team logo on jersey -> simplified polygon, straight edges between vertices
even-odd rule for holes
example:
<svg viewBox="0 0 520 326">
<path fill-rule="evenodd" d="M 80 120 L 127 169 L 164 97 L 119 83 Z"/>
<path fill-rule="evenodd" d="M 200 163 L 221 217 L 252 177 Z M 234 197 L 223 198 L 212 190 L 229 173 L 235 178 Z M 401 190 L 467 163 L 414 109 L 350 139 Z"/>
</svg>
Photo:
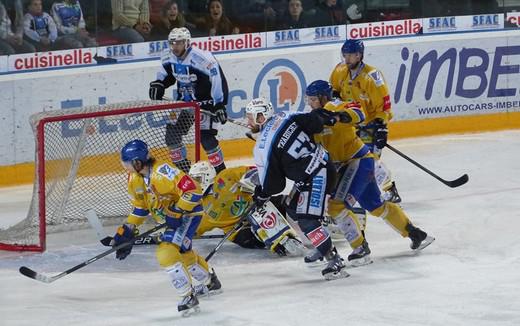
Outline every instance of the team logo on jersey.
<svg viewBox="0 0 520 326">
<path fill-rule="evenodd" d="M 194 182 L 189 176 L 185 175 L 184 175 L 178 183 L 177 186 L 184 192 L 185 192 L 196 189 L 196 186 Z"/>
<path fill-rule="evenodd" d="M 237 199 L 234 201 L 233 202 L 230 208 L 230 211 L 233 216 L 241 216 L 248 206 L 248 202 L 241 196 L 237 196 Z"/>
<path fill-rule="evenodd" d="M 306 81 L 303 72 L 297 64 L 290 60 L 286 59 L 275 59 L 264 66 L 256 79 L 253 91 L 253 98 L 262 97 L 266 98 L 273 104 L 275 111 L 303 111 L 305 106 L 304 91 L 306 85 Z"/>
</svg>

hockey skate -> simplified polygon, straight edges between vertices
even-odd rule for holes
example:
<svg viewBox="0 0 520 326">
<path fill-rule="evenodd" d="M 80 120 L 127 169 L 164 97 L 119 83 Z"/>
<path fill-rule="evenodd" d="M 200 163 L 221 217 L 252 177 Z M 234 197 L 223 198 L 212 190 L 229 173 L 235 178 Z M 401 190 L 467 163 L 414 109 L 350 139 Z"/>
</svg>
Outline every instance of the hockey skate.
<svg viewBox="0 0 520 326">
<path fill-rule="evenodd" d="M 288 234 L 273 250 L 280 256 L 300 256 L 304 254 L 305 248 L 300 240 L 296 239 L 292 234 Z"/>
<path fill-rule="evenodd" d="M 222 293 L 222 289 L 221 283 L 216 274 L 214 270 L 213 270 L 211 271 L 210 272 L 210 282 L 208 285 L 202 284 L 196 285 L 194 288 L 194 293 L 196 297 L 200 297 L 204 296 L 208 297 L 214 295 L 216 295 Z"/>
<path fill-rule="evenodd" d="M 181 312 L 181 313 L 183 317 L 187 317 L 191 315 L 192 314 L 197 313 L 200 311 L 199 302 L 196 296 L 192 293 L 184 297 L 178 305 L 178 311 Z"/>
<path fill-rule="evenodd" d="M 416 227 L 411 224 L 409 224 L 405 227 L 409 234 L 409 238 L 411 239 L 412 243 L 410 244 L 410 248 L 415 251 L 421 250 L 430 245 L 435 239 L 435 238 L 427 235 L 427 233 Z"/>
<path fill-rule="evenodd" d="M 357 267 L 370 264 L 373 262 L 370 256 L 371 251 L 365 239 L 362 244 L 358 247 L 354 249 L 352 253 L 347 257 L 348 260 L 350 265 L 354 267 Z"/>
<path fill-rule="evenodd" d="M 402 200 L 398 192 L 394 181 L 392 181 L 390 188 L 387 190 L 383 196 L 383 199 L 397 204 L 401 202 Z"/>
<path fill-rule="evenodd" d="M 325 266 L 326 262 L 322 254 L 316 249 L 313 250 L 313 251 L 308 254 L 304 257 L 304 262 L 307 267 L 312 268 L 320 267 Z"/>
<path fill-rule="evenodd" d="M 333 280 L 350 276 L 350 275 L 346 270 L 344 262 L 337 252 L 336 248 L 334 248 L 328 253 L 326 258 L 328 262 L 326 267 L 322 270 L 322 274 L 326 280 Z"/>
</svg>

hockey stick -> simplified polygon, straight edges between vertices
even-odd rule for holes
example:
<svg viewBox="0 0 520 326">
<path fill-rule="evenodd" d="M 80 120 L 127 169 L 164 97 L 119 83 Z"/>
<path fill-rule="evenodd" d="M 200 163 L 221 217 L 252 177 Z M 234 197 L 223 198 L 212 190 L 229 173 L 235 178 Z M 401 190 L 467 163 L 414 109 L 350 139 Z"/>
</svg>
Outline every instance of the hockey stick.
<svg viewBox="0 0 520 326">
<path fill-rule="evenodd" d="M 90 224 L 95 231 L 98 238 L 102 245 L 109 247 L 113 246 L 112 245 L 113 237 L 106 234 L 105 231 L 97 214 L 93 209 L 85 211 L 85 215 Z M 157 245 L 161 242 L 157 236 L 149 235 L 135 241 L 134 245 Z M 213 235 L 202 235 L 195 238 L 196 239 L 209 239 L 222 238 L 225 236 L 221 234 L 217 234 Z"/>
<path fill-rule="evenodd" d="M 69 269 L 56 275 L 52 276 L 48 276 L 44 274 L 39 273 L 25 266 L 20 267 L 19 272 L 23 275 L 36 280 L 40 281 L 44 283 L 51 283 L 67 275 L 92 263 L 118 250 L 126 247 L 133 244 L 137 240 L 145 237 L 162 228 L 166 226 L 166 223 L 162 223 L 130 240 L 112 248 Z"/>
<path fill-rule="evenodd" d="M 230 118 L 229 118 L 226 120 L 233 124 L 249 129 L 251 128 L 245 123 L 241 121 Z M 200 109 L 200 111 L 213 117 L 217 116 L 216 115 L 216 114 L 208 110 Z M 256 141 L 256 140 L 250 131 L 248 132 L 246 132 L 246 136 L 250 139 L 254 141 Z M 163 97 L 163 100 L 168 101 L 175 101 L 171 98 L 167 97 Z"/>
<path fill-rule="evenodd" d="M 220 248 L 224 243 L 233 233 L 238 231 L 244 226 L 244 222 L 249 214 L 255 209 L 256 209 L 257 205 L 253 204 L 243 213 L 239 220 L 234 227 L 225 234 L 223 239 L 216 245 L 206 257 L 205 260 L 206 262 L 209 261 Z"/>
<path fill-rule="evenodd" d="M 458 178 L 450 181 L 451 180 L 446 180 L 440 177 L 425 167 L 409 157 L 394 147 L 387 143 L 386 146 L 388 148 L 392 151 L 398 155 L 402 157 L 419 168 L 427 173 L 444 184 L 452 188 L 458 187 L 468 182 L 469 178 L 470 177 L 466 174 L 465 174 Z"/>
</svg>

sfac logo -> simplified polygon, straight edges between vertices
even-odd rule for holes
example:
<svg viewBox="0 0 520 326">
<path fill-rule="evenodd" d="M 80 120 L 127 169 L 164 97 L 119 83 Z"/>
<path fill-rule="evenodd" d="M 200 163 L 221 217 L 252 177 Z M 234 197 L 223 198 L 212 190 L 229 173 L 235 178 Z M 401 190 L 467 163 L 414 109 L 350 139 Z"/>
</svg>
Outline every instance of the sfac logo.
<svg viewBox="0 0 520 326">
<path fill-rule="evenodd" d="M 253 90 L 253 97 L 263 97 L 269 100 L 273 105 L 276 112 L 294 110 L 302 112 L 305 106 L 304 97 L 304 87 L 306 87 L 306 83 L 304 75 L 301 69 L 294 62 L 287 59 L 276 59 L 265 65 L 259 74 L 255 82 Z"/>
</svg>

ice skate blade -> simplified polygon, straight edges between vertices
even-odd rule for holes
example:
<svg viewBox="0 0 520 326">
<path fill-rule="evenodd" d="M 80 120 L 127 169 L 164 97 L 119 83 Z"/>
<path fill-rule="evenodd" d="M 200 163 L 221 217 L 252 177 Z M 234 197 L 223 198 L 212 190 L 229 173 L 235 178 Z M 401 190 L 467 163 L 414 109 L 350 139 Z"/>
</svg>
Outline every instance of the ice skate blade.
<svg viewBox="0 0 520 326">
<path fill-rule="evenodd" d="M 196 314 L 200 312 L 200 308 L 199 306 L 195 306 L 188 309 L 182 311 L 181 313 L 182 317 L 186 318 L 194 314 Z"/>
<path fill-rule="evenodd" d="M 416 252 L 421 250 L 425 248 L 435 241 L 435 238 L 430 236 L 427 236 L 421 243 L 418 248 L 412 250 Z"/>
<path fill-rule="evenodd" d="M 351 275 L 344 269 L 340 270 L 342 271 L 330 273 L 323 275 L 325 279 L 325 280 L 329 281 L 338 279 L 345 278 L 349 277 Z"/>
<path fill-rule="evenodd" d="M 223 293 L 223 290 L 221 289 L 217 289 L 219 290 L 213 290 L 208 292 L 200 293 L 196 293 L 195 296 L 199 299 L 204 299 L 212 297 Z"/>
<path fill-rule="evenodd" d="M 366 265 L 372 264 L 373 262 L 373 261 L 369 255 L 368 255 L 361 258 L 348 261 L 348 266 L 355 267 L 360 267 Z"/>
<path fill-rule="evenodd" d="M 306 268 L 311 269 L 315 269 L 319 268 L 322 269 L 326 266 L 328 262 L 324 259 L 320 260 L 318 260 L 311 262 L 305 262 L 303 263 Z"/>
</svg>

